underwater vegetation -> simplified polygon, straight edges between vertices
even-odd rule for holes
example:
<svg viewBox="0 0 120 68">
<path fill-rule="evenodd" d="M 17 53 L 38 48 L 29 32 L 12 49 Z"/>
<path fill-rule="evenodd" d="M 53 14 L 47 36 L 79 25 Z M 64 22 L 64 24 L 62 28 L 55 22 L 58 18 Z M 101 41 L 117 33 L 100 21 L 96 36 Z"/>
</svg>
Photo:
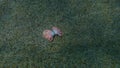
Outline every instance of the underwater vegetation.
<svg viewBox="0 0 120 68">
<path fill-rule="evenodd" d="M 0 0 L 0 68 L 120 68 L 120 0 Z M 57 38 L 55 37 L 53 42 L 50 42 L 43 38 L 42 35 L 43 30 L 48 29 L 52 29 L 50 28 L 54 26 L 56 26 L 60 28 L 64 34 L 63 34 L 62 38 Z"/>
</svg>

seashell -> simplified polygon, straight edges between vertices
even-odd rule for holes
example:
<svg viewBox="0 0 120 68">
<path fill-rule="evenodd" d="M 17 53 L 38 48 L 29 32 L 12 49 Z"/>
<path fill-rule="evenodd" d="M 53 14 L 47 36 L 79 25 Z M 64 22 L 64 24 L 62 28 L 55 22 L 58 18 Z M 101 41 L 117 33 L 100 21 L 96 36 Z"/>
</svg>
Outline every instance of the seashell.
<svg viewBox="0 0 120 68">
<path fill-rule="evenodd" d="M 44 30 L 43 33 L 43 37 L 48 40 L 51 41 L 53 40 L 53 32 L 50 30 Z"/>
<path fill-rule="evenodd" d="M 55 27 L 52 27 L 52 30 L 48 30 L 48 29 L 43 31 L 43 37 L 48 40 L 51 41 L 53 41 L 56 35 L 57 36 L 62 36 L 62 32 L 59 28 Z"/>
<path fill-rule="evenodd" d="M 55 27 L 52 27 L 52 31 L 54 32 L 54 35 L 62 36 L 62 32 L 59 28 Z"/>
</svg>

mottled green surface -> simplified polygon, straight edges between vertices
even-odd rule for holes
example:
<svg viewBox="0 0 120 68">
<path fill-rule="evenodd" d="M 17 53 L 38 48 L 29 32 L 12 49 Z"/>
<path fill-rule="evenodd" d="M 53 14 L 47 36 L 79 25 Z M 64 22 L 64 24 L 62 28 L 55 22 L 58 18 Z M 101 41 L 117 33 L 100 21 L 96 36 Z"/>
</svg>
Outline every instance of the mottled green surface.
<svg viewBox="0 0 120 68">
<path fill-rule="evenodd" d="M 0 68 L 120 68 L 120 0 L 0 0 Z M 58 37 L 56 37 L 54 41 L 50 42 L 42 38 L 42 31 L 45 29 L 49 29 L 53 26 L 55 26 L 60 27 L 64 34 L 62 38 Z"/>
</svg>

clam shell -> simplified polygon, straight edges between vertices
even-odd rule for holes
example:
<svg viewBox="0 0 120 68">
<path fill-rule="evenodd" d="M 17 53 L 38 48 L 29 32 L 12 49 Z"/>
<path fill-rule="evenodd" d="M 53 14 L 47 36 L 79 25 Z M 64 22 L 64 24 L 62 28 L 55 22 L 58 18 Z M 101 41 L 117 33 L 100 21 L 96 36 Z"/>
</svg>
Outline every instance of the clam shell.
<svg viewBox="0 0 120 68">
<path fill-rule="evenodd" d="M 63 33 L 62 32 L 58 27 L 52 27 L 52 29 L 56 35 L 61 36 L 62 36 Z"/>
<path fill-rule="evenodd" d="M 50 30 L 44 30 L 43 33 L 43 37 L 48 40 L 51 41 L 53 40 L 52 31 Z"/>
</svg>

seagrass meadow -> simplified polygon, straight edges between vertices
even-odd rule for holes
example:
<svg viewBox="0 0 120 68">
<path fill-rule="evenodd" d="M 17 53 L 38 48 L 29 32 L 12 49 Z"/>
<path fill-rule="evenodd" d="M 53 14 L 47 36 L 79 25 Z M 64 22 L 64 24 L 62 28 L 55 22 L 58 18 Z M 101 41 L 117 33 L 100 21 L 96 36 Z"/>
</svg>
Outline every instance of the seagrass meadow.
<svg viewBox="0 0 120 68">
<path fill-rule="evenodd" d="M 0 0 L 0 68 L 120 68 L 120 0 Z M 52 26 L 56 26 L 60 28 L 63 32 L 63 34 L 62 38 L 58 37 L 55 37 L 54 41 L 50 42 L 42 37 L 42 34 L 43 30 L 47 29 L 51 29 Z"/>
</svg>

